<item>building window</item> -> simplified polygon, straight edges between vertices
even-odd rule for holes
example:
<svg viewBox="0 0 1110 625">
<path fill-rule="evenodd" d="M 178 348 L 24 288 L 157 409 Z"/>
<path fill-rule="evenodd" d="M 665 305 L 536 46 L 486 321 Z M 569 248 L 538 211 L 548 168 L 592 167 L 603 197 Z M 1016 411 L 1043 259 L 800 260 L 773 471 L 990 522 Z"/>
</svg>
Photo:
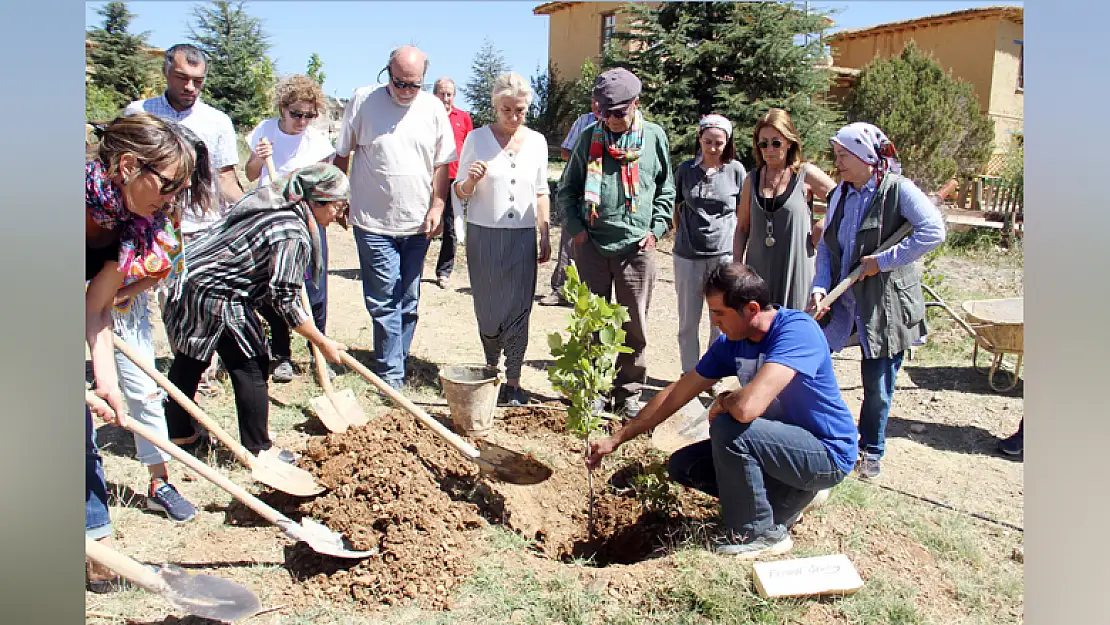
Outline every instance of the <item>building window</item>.
<svg viewBox="0 0 1110 625">
<path fill-rule="evenodd" d="M 1015 44 L 1019 45 L 1019 64 L 1016 91 L 1019 92 L 1024 92 L 1024 80 L 1023 76 L 1024 62 L 1024 49 L 1023 40 L 1014 40 Z"/>
<path fill-rule="evenodd" d="M 600 45 L 601 53 L 604 53 L 605 48 L 611 39 L 616 30 L 616 17 L 615 13 L 607 13 L 601 15 L 601 30 Z"/>
</svg>

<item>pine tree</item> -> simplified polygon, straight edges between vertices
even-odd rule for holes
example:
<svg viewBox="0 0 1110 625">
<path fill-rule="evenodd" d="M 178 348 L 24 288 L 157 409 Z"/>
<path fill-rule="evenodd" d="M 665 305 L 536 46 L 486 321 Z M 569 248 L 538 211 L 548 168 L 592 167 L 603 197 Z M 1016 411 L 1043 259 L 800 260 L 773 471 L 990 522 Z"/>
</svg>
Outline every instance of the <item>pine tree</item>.
<svg viewBox="0 0 1110 625">
<path fill-rule="evenodd" d="M 666 129 L 675 161 L 694 155 L 697 123 L 701 117 L 712 112 L 726 116 L 734 126 L 734 142 L 738 156 L 747 166 L 753 163 L 750 131 L 766 110 L 777 106 L 789 112 L 802 137 L 803 149 L 810 160 L 825 161 L 829 149 L 827 140 L 841 117 L 823 98 L 829 85 L 829 75 L 816 62 L 824 56 L 823 45 L 815 35 L 825 26 L 825 14 L 805 10 L 791 3 L 739 2 L 677 2 L 653 6 L 645 4 L 626 5 L 631 20 L 629 29 L 615 33 L 605 52 L 605 67 L 625 66 L 643 81 L 641 104 L 650 120 Z"/>
<path fill-rule="evenodd" d="M 474 58 L 472 65 L 472 75 L 469 81 L 463 88 L 463 93 L 471 107 L 470 111 L 473 122 L 476 128 L 493 122 L 497 118 L 490 99 L 495 80 L 501 75 L 511 70 L 501 51 L 494 47 L 491 41 L 487 38 L 483 42 L 482 46 Z"/>
<path fill-rule="evenodd" d="M 911 41 L 897 57 L 876 60 L 864 67 L 848 101 L 848 118 L 852 121 L 865 121 L 878 126 L 889 136 L 899 153 L 904 173 L 924 189 L 933 191 L 953 176 L 979 173 L 990 155 L 994 138 L 993 124 L 981 111 L 972 84 L 954 78 Z"/>
<path fill-rule="evenodd" d="M 307 64 L 306 75 L 314 80 L 322 87 L 326 78 L 326 74 L 322 71 L 323 63 L 318 54 L 313 52 Z"/>
<path fill-rule="evenodd" d="M 111 1 L 97 11 L 104 19 L 102 27 L 87 30 L 87 37 L 92 43 L 87 55 L 87 60 L 92 72 L 89 80 L 90 86 L 95 87 L 91 92 L 93 99 L 97 100 L 96 110 L 103 112 L 113 107 L 120 108 L 129 102 L 143 97 L 152 85 L 154 73 L 158 71 L 157 62 L 146 53 L 148 32 L 135 34 L 128 31 L 131 22 L 135 16 L 123 1 Z"/>
<path fill-rule="evenodd" d="M 253 127 L 270 109 L 269 96 L 275 81 L 274 67 L 267 55 L 269 45 L 260 20 L 245 12 L 243 1 L 213 0 L 208 7 L 198 6 L 194 8 L 194 22 L 189 25 L 192 40 L 208 57 L 205 99 L 208 103 L 227 114 L 239 129 Z"/>
</svg>

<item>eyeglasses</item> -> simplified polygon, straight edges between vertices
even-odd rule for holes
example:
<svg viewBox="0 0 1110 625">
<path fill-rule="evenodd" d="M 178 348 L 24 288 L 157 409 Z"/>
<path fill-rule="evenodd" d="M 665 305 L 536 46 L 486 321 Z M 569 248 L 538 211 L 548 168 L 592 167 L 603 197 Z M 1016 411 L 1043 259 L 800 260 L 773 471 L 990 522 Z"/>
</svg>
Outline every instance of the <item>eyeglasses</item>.
<svg viewBox="0 0 1110 625">
<path fill-rule="evenodd" d="M 418 89 L 422 88 L 422 83 L 416 82 L 407 82 L 399 80 L 391 76 L 390 76 L 393 87 L 397 89 Z"/>
<path fill-rule="evenodd" d="M 298 112 L 289 110 L 288 112 L 290 116 L 296 119 L 313 119 L 317 118 L 319 114 L 315 112 L 310 113 Z"/>
<path fill-rule="evenodd" d="M 625 118 L 628 114 L 628 108 L 621 110 L 608 110 L 603 113 L 603 117 L 621 119 Z"/>
<path fill-rule="evenodd" d="M 141 169 L 156 176 L 162 184 L 159 190 L 160 195 L 170 195 L 175 194 L 182 189 L 184 185 L 184 181 L 177 181 L 169 179 L 155 169 L 147 163 L 140 163 Z"/>
<path fill-rule="evenodd" d="M 782 147 L 783 143 L 780 139 L 776 138 L 771 141 L 770 144 L 765 140 L 759 141 L 758 143 L 758 147 L 763 150 L 767 149 L 769 145 L 774 148 L 778 149 Z"/>
</svg>

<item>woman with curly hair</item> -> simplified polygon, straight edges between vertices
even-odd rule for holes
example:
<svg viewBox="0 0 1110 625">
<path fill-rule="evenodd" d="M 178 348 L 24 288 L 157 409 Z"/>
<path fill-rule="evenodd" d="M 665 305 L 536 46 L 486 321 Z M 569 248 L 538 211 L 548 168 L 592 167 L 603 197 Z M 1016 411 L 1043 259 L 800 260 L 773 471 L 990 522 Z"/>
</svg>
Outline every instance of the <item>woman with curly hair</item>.
<svg viewBox="0 0 1110 625">
<path fill-rule="evenodd" d="M 319 84 L 311 78 L 298 74 L 282 79 L 275 88 L 274 105 L 279 117 L 262 120 L 247 138 L 252 153 L 245 166 L 247 178 L 252 181 L 258 180 L 260 186 L 271 183 L 270 174 L 263 165 L 267 157 L 272 157 L 279 176 L 283 177 L 300 168 L 317 163 L 329 163 L 336 151 L 326 136 L 320 131 L 310 127 L 313 120 L 326 112 L 325 98 Z M 290 329 L 272 307 L 264 306 L 259 310 L 271 328 L 271 354 L 276 365 L 271 376 L 274 382 L 291 382 L 295 374 L 291 360 Z M 327 245 L 325 236 L 322 240 L 322 251 L 325 270 L 319 283 L 306 276 L 306 286 L 311 304 L 314 321 L 321 332 L 325 331 L 327 311 Z"/>
</svg>

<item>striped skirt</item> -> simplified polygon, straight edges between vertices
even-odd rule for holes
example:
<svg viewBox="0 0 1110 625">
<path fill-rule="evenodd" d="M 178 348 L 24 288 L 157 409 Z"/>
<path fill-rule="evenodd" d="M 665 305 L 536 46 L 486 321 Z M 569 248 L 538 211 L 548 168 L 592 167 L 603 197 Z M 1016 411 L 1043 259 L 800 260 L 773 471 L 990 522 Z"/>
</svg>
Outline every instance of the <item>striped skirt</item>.
<svg viewBox="0 0 1110 625">
<path fill-rule="evenodd" d="M 504 352 L 506 376 L 509 380 L 519 379 L 528 340 L 529 321 L 537 279 L 537 241 L 535 228 L 490 228 L 468 223 L 466 231 L 466 255 L 474 307 L 487 364 L 496 365 Z"/>
</svg>

